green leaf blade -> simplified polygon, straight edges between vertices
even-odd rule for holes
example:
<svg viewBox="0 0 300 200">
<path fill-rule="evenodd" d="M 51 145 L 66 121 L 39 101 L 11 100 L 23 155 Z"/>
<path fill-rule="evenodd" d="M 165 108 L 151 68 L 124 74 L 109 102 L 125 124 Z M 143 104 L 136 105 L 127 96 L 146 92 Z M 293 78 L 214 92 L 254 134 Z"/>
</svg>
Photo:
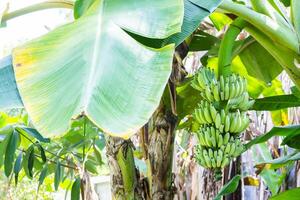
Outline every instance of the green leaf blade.
<svg viewBox="0 0 300 200">
<path fill-rule="evenodd" d="M 21 171 L 22 167 L 22 160 L 23 152 L 20 152 L 15 162 L 14 167 L 14 171 L 13 169 L 15 176 L 15 183 L 17 186 L 19 173 Z"/>
<path fill-rule="evenodd" d="M 72 186 L 71 193 L 71 200 L 80 200 L 80 191 L 81 179 L 78 177 L 77 177 L 74 182 Z"/>
<path fill-rule="evenodd" d="M 144 1 L 134 0 L 126 1 L 116 0 L 103 4 L 103 1 L 96 1 L 88 10 L 86 14 L 74 22 L 58 28 L 48 34 L 14 50 L 13 57 L 17 84 L 25 106 L 36 128 L 44 135 L 57 135 L 65 133 L 69 127 L 71 119 L 84 114 L 107 133 L 125 138 L 129 137 L 147 122 L 158 105 L 164 89 L 170 75 L 174 48 L 172 44 L 160 49 L 153 49 L 143 46 L 126 33 L 124 29 L 142 36 L 152 38 L 165 38 L 180 31 L 183 15 L 183 2 L 179 0 Z"/>
<path fill-rule="evenodd" d="M 57 162 L 55 171 L 54 180 L 54 185 L 55 191 L 57 191 L 62 178 L 62 167 L 60 162 L 58 160 Z"/>
<path fill-rule="evenodd" d="M 20 141 L 19 135 L 18 133 L 14 131 L 10 137 L 9 141 L 8 142 L 5 155 L 4 166 L 5 175 L 8 177 L 9 177 L 11 173 L 13 168 L 13 164 L 16 150 L 18 145 Z"/>
<path fill-rule="evenodd" d="M 291 189 L 287 191 L 281 193 L 275 196 L 270 198 L 270 200 L 298 200 L 300 195 L 300 188 L 293 188 L 295 189 Z"/>
<path fill-rule="evenodd" d="M 300 99 L 292 94 L 290 95 L 284 95 L 272 96 L 259 99 L 257 99 L 256 98 L 255 103 L 251 109 L 253 110 L 260 111 L 273 111 L 282 109 L 287 108 L 296 107 L 300 106 Z"/>
<path fill-rule="evenodd" d="M 234 176 L 226 185 L 224 185 L 220 191 L 214 199 L 215 200 L 221 200 L 223 195 L 224 196 L 232 193 L 237 189 L 240 182 L 241 176 L 239 175 Z"/>
<path fill-rule="evenodd" d="M 7 56 L 7 57 L 0 59 L 0 106 L 0 110 L 5 109 L 14 108 L 18 108 L 23 107 L 23 104 L 20 96 L 17 87 L 14 75 L 13 67 L 12 62 L 12 58 L 11 56 Z"/>
<path fill-rule="evenodd" d="M 47 175 L 48 171 L 48 166 L 49 165 L 45 164 L 40 174 L 39 178 L 38 182 L 39 181 L 38 188 L 38 190 L 43 183 Z"/>
</svg>

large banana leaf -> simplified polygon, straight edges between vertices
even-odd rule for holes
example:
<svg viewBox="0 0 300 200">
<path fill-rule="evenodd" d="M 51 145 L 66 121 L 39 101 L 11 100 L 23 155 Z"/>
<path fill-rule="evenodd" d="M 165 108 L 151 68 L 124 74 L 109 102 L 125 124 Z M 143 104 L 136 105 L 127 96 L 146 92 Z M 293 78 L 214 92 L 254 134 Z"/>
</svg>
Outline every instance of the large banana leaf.
<svg viewBox="0 0 300 200">
<path fill-rule="evenodd" d="M 137 40 L 141 43 L 146 45 L 150 47 L 158 48 L 171 43 L 175 43 L 177 47 L 180 44 L 187 38 L 198 28 L 202 20 L 209 15 L 221 4 L 222 0 L 184 0 L 184 17 L 181 29 L 181 32 L 176 33 L 167 38 L 161 39 L 151 39 L 132 33 L 129 31 L 128 33 Z"/>
<path fill-rule="evenodd" d="M 13 57 L 16 79 L 23 102 L 36 128 L 45 135 L 61 134 L 67 130 L 71 119 L 83 113 L 105 131 L 113 135 L 127 138 L 145 124 L 157 107 L 171 71 L 172 57 L 175 45 L 169 45 L 159 49 L 150 49 L 137 42 L 124 31 L 125 30 L 150 38 L 165 38 L 180 31 L 183 18 L 183 0 L 161 0 L 157 1 L 147 0 L 116 0 L 112 1 L 100 0 L 94 3 L 84 15 L 72 23 L 61 27 L 42 37 L 14 50 Z"/>
<path fill-rule="evenodd" d="M 12 65 L 12 60 L 11 55 L 0 60 L 0 109 L 6 109 L 10 108 L 23 107 L 22 104 L 21 98 L 20 98 L 19 94 L 15 80 L 14 73 Z"/>
</svg>

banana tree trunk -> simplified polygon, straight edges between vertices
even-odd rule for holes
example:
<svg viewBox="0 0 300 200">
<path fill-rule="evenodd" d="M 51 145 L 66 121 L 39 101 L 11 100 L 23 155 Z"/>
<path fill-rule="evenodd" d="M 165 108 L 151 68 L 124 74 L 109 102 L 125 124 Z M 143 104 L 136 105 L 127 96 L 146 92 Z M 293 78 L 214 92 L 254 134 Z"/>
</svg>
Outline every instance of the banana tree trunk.
<svg viewBox="0 0 300 200">
<path fill-rule="evenodd" d="M 113 198 L 116 199 L 124 199 L 167 200 L 172 200 L 176 192 L 173 180 L 172 166 L 176 124 L 177 126 L 176 107 L 176 84 L 183 80 L 182 67 L 182 60 L 187 54 L 188 50 L 186 45 L 183 44 L 178 46 L 174 57 L 172 74 L 164 95 L 158 108 L 149 121 L 141 130 L 140 137 L 141 145 L 147 165 L 148 172 L 145 178 L 141 178 L 139 172 L 135 167 L 133 155 L 133 145 L 130 140 L 125 140 L 108 136 L 106 145 L 108 162 L 111 172 L 111 178 Z"/>
<path fill-rule="evenodd" d="M 199 199 L 208 200 L 213 200 L 214 198 L 218 193 L 222 187 L 222 180 L 216 181 L 214 177 L 214 173 L 213 171 L 208 169 L 204 169 L 204 171 L 201 178 L 201 181 L 203 181 L 201 191 L 201 198 Z"/>
<path fill-rule="evenodd" d="M 224 169 L 224 173 L 223 182 L 224 185 L 230 181 L 233 177 L 239 174 L 241 174 L 241 156 L 238 156 L 235 161 L 232 161 L 231 166 Z M 240 183 L 236 191 L 224 197 L 226 198 L 223 199 L 228 200 L 238 200 L 242 199 L 242 187 Z"/>
<path fill-rule="evenodd" d="M 175 189 L 173 182 L 172 166 L 175 134 L 175 129 L 177 122 L 176 117 L 162 104 L 153 116 L 148 125 L 149 132 L 148 159 L 149 172 L 152 174 L 149 176 L 149 180 L 151 189 L 151 196 L 153 200 L 173 199 L 176 190 Z"/>
<path fill-rule="evenodd" d="M 149 175 L 148 175 L 151 199 L 156 200 L 172 200 L 176 192 L 176 188 L 174 185 L 174 177 L 172 172 L 175 132 L 178 120 L 177 121 L 176 104 L 176 85 L 184 80 L 185 74 L 185 70 L 184 72 L 182 61 L 186 56 L 188 52 L 187 44 L 183 43 L 177 47 L 175 52 L 173 61 L 172 72 L 166 91 L 160 105 L 145 128 L 144 135 L 143 137 L 146 145 Z"/>
<path fill-rule="evenodd" d="M 139 171 L 135 167 L 134 159 L 133 154 L 133 143 L 129 140 L 124 140 L 119 138 L 108 136 L 106 142 L 106 153 L 108 160 L 108 164 L 110 168 L 111 180 L 113 199 L 116 200 L 142 200 L 147 199 L 147 195 L 146 191 L 143 186 L 143 182 L 139 180 Z"/>
</svg>

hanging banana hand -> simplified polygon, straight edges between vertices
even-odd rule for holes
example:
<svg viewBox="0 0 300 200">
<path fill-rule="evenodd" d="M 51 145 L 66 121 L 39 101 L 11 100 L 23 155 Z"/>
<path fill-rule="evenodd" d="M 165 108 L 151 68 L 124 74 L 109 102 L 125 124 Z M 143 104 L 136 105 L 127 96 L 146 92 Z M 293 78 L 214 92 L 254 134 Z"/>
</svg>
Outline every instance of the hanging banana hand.
<svg viewBox="0 0 300 200">
<path fill-rule="evenodd" d="M 254 101 L 249 99 L 249 95 L 247 91 L 247 80 L 238 75 L 234 74 L 227 77 L 220 76 L 218 81 L 213 70 L 212 70 L 203 66 L 196 75 L 192 85 L 195 89 L 199 90 L 203 99 L 194 113 L 194 118 L 200 125 L 197 135 L 199 143 L 196 147 L 195 152 L 195 157 L 197 161 L 201 166 L 219 170 L 229 164 L 231 160 L 238 156 L 243 152 L 244 148 L 239 136 L 248 126 L 250 121 L 246 113 L 247 110 L 253 105 Z"/>
</svg>

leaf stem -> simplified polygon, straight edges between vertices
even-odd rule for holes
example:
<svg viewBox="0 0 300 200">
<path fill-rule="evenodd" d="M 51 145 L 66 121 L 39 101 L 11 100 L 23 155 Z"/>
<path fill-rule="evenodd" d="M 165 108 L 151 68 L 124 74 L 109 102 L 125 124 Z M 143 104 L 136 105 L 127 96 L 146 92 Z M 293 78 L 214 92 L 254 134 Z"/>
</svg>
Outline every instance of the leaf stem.
<svg viewBox="0 0 300 200">
<path fill-rule="evenodd" d="M 237 37 L 246 25 L 246 23 L 243 19 L 239 18 L 237 18 L 230 26 L 226 32 L 220 46 L 219 53 L 218 58 L 219 56 L 218 69 L 218 73 L 219 75 L 228 76 L 232 73 L 231 68 L 231 64 L 233 57 L 233 48 Z"/>
<path fill-rule="evenodd" d="M 277 22 L 281 23 L 282 25 L 288 27 L 286 28 L 290 28 L 292 27 L 290 23 L 283 17 L 279 11 L 278 11 L 272 6 L 268 0 L 250 0 L 252 5 L 253 9 L 258 12 L 266 15 L 270 17 L 276 21 Z"/>
<path fill-rule="evenodd" d="M 299 53 L 299 45 L 297 36 L 294 31 L 290 29 L 285 26 L 283 26 L 271 18 L 263 14 L 256 12 L 255 11 L 248 8 L 246 6 L 235 3 L 229 0 L 224 0 L 222 4 L 221 4 L 219 8 L 234 14 L 240 17 L 248 22 L 264 33 L 270 38 L 273 40 L 290 49 L 297 53 Z"/>
<path fill-rule="evenodd" d="M 58 158 L 66 161 L 69 162 L 69 160 L 54 153 L 44 148 L 44 151 Z M 37 144 L 24 134 L 18 131 L 18 133 L 22 135 L 23 137 L 29 141 L 34 145 L 37 146 Z"/>
<path fill-rule="evenodd" d="M 47 9 L 56 8 L 64 8 L 73 9 L 74 5 L 74 2 L 70 0 L 48 0 L 44 2 L 43 2 L 28 6 L 29 7 L 22 8 L 18 10 L 7 13 L 4 14 L 2 18 L 1 23 L 4 23 L 14 18 L 24 15 L 34 12 L 43 10 Z"/>
<path fill-rule="evenodd" d="M 75 166 L 76 167 L 68 165 L 61 163 L 61 166 L 72 169 L 77 170 L 79 169 Z M 48 158 L 47 157 L 47 161 L 52 163 L 57 164 L 57 162 Z M 26 153 L 26 151 L 22 149 L 18 149 L 20 148 L 16 149 L 21 152 Z M 41 158 L 41 156 L 37 154 L 34 154 L 34 156 Z"/>
<path fill-rule="evenodd" d="M 270 38 L 254 27 L 250 25 L 249 26 L 247 25 L 248 26 L 244 29 L 253 36 L 277 61 L 285 70 L 294 83 L 297 87 L 299 90 L 300 88 L 300 70 L 295 64 L 296 61 L 299 60 L 299 55 L 294 52 L 291 50 L 283 46 L 273 42 Z"/>
</svg>

